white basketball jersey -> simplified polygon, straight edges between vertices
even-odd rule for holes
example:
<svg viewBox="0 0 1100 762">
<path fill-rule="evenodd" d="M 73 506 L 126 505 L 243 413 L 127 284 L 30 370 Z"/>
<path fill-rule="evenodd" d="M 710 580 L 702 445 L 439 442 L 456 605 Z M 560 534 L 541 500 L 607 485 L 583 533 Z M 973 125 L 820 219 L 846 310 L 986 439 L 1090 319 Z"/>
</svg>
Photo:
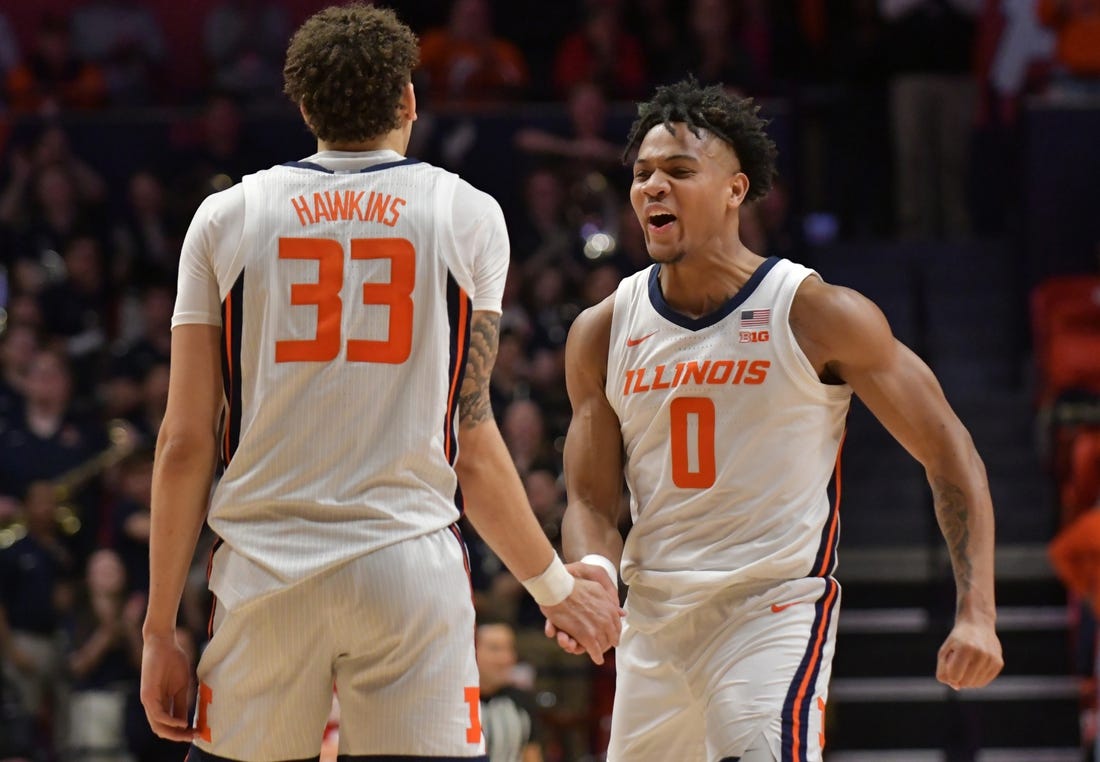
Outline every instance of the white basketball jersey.
<svg viewBox="0 0 1100 762">
<path fill-rule="evenodd" d="M 695 320 L 672 310 L 661 295 L 656 265 L 623 280 L 615 294 L 605 392 L 621 423 L 634 524 L 625 542 L 621 575 L 630 588 L 629 607 L 631 625 L 645 631 L 702 602 L 721 589 L 832 573 L 839 525 L 826 491 L 837 460 L 851 393 L 849 387 L 823 384 L 795 340 L 787 319 L 797 288 L 813 271 L 788 261 L 772 258 L 764 262 L 734 297 L 713 314 Z"/>
<path fill-rule="evenodd" d="M 204 201 L 185 242 L 175 323 L 205 322 L 223 325 L 223 371 L 227 408 L 221 454 L 226 468 L 213 496 L 208 523 L 233 552 L 216 556 L 210 586 L 226 606 L 280 588 L 358 555 L 445 527 L 457 520 L 455 461 L 457 453 L 455 416 L 473 308 L 498 311 L 509 252 L 503 217 L 496 202 L 449 172 L 385 151 L 357 154 L 329 152 L 244 177 L 243 184 Z"/>
</svg>

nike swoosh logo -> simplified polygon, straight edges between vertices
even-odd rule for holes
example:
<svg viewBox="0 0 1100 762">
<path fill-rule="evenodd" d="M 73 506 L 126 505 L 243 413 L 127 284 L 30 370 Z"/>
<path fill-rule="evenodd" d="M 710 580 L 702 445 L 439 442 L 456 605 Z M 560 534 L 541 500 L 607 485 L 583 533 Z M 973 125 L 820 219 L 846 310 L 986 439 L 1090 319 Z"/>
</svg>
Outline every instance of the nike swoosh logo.
<svg viewBox="0 0 1100 762">
<path fill-rule="evenodd" d="M 636 346 L 640 344 L 657 333 L 656 330 L 648 334 L 637 338 L 627 338 L 625 343 L 627 347 L 632 347 Z"/>
<path fill-rule="evenodd" d="M 805 602 L 803 601 L 795 601 L 790 603 L 782 604 L 772 604 L 770 608 L 771 608 L 772 613 L 779 613 L 795 605 L 798 605 Z"/>
</svg>

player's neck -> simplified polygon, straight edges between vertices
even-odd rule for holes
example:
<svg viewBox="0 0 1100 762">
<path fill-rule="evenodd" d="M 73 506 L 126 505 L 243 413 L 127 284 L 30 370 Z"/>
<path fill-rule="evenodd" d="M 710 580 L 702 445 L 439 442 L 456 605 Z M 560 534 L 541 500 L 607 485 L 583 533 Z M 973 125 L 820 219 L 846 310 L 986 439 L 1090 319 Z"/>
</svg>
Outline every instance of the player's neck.
<svg viewBox="0 0 1100 762">
<path fill-rule="evenodd" d="M 718 258 L 689 256 L 675 263 L 662 264 L 659 279 L 662 294 L 667 304 L 678 312 L 692 318 L 699 318 L 718 310 L 737 294 L 764 260 L 741 245 L 735 255 Z"/>
<path fill-rule="evenodd" d="M 317 146 L 318 152 L 328 151 L 351 152 L 365 152 L 385 150 L 391 150 L 404 156 L 408 142 L 408 133 L 404 130 L 394 130 L 382 136 L 362 141 L 346 142 L 317 140 Z"/>
</svg>

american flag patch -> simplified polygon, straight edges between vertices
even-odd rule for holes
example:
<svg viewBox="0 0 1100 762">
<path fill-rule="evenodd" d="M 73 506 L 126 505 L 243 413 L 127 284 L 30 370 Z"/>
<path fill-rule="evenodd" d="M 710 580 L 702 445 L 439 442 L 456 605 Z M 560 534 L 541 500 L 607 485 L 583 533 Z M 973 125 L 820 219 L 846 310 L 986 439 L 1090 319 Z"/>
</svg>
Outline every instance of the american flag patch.
<svg viewBox="0 0 1100 762">
<path fill-rule="evenodd" d="M 745 327 L 764 326 L 768 325 L 770 317 L 770 309 L 758 309 L 752 310 L 742 311 L 740 315 L 740 326 Z"/>
</svg>

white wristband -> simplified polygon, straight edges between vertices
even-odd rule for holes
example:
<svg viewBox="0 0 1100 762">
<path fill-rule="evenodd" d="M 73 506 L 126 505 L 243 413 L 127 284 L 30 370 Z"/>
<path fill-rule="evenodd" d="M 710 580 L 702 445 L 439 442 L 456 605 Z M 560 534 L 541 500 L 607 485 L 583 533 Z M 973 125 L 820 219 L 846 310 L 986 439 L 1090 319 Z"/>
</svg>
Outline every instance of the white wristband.
<svg viewBox="0 0 1100 762">
<path fill-rule="evenodd" d="M 562 602 L 572 593 L 575 583 L 575 579 L 566 568 L 559 556 L 555 554 L 553 560 L 543 572 L 535 577 L 521 581 L 524 586 L 540 606 L 553 606 Z"/>
<path fill-rule="evenodd" d="M 614 564 L 610 559 L 598 554 L 589 554 L 580 559 L 581 563 L 589 564 L 601 567 L 606 571 L 613 585 L 617 588 L 618 584 L 618 577 L 616 568 Z"/>
</svg>

